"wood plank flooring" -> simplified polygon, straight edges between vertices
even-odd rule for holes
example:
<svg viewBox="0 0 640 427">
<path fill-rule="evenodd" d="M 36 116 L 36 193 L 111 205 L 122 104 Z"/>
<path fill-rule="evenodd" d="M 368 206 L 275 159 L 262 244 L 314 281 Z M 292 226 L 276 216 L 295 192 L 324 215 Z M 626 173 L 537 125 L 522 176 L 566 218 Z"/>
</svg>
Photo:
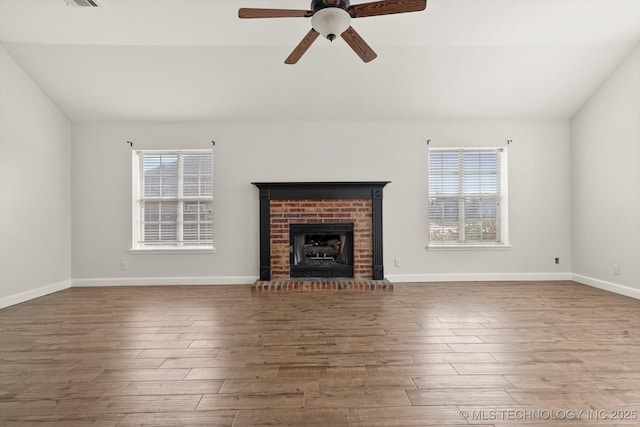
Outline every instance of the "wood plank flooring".
<svg viewBox="0 0 640 427">
<path fill-rule="evenodd" d="M 396 284 L 393 292 L 283 292 L 251 293 L 250 286 L 217 286 L 72 288 L 0 311 L 0 426 L 260 426 L 271 425 L 336 427 L 481 425 L 485 426 L 640 425 L 640 301 L 569 282 L 463 283 Z"/>
</svg>

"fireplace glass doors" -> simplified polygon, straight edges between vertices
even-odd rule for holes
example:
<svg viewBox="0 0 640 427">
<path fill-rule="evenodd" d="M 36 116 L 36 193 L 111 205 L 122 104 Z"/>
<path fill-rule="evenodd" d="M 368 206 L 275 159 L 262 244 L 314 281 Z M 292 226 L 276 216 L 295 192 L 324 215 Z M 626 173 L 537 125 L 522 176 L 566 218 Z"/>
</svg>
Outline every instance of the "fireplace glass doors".
<svg viewBox="0 0 640 427">
<path fill-rule="evenodd" d="M 315 277 L 353 277 L 354 254 L 353 231 L 353 224 L 338 223 L 334 224 L 290 224 L 290 278 Z"/>
</svg>

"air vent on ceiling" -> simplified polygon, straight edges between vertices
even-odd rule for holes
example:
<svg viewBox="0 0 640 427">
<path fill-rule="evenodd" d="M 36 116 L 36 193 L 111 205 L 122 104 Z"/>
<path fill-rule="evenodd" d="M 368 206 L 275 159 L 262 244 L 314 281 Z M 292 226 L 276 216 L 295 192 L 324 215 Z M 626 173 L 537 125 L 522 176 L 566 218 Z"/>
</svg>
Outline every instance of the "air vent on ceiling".
<svg viewBox="0 0 640 427">
<path fill-rule="evenodd" d="M 67 4 L 70 6 L 77 7 L 75 6 L 84 7 L 100 7 L 100 6 L 97 0 L 66 0 Z"/>
</svg>

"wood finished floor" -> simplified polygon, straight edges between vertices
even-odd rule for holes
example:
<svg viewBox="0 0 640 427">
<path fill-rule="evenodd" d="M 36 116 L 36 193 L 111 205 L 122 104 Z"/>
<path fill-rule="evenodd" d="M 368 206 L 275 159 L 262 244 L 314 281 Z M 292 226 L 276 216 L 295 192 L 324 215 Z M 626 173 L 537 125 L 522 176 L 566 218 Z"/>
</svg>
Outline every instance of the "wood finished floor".
<svg viewBox="0 0 640 427">
<path fill-rule="evenodd" d="M 640 301 L 569 282 L 400 284 L 391 292 L 284 292 L 250 293 L 250 286 L 73 288 L 0 311 L 0 426 L 48 425 L 67 426 L 255 426 L 276 425 L 332 427 L 354 426 L 539 425 L 640 425 Z M 609 419 L 618 414 L 627 419 Z"/>
</svg>

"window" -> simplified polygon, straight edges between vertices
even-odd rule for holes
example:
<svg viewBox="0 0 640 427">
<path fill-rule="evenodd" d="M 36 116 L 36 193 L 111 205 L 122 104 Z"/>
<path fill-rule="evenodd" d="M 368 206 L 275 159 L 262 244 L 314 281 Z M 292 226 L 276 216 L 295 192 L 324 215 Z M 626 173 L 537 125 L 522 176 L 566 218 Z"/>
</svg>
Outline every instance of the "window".
<svg viewBox="0 0 640 427">
<path fill-rule="evenodd" d="M 429 149 L 429 246 L 491 246 L 506 245 L 507 239 L 506 161 L 506 149 Z"/>
<path fill-rule="evenodd" d="M 213 249 L 213 192 L 212 188 L 213 156 L 211 150 L 191 150 L 187 151 L 135 151 L 133 162 L 134 182 L 133 249 Z"/>
</svg>

